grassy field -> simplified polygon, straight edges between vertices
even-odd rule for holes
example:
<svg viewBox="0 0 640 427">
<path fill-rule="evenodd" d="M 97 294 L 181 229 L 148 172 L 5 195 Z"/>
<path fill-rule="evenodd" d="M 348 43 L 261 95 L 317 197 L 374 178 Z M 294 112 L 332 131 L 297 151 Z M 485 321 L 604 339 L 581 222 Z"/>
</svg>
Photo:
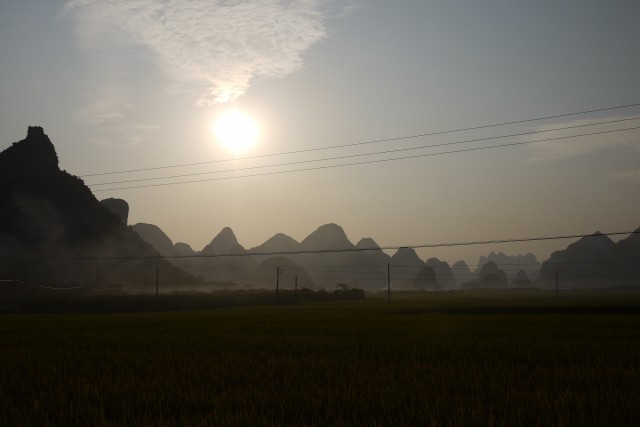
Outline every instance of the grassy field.
<svg viewBox="0 0 640 427">
<path fill-rule="evenodd" d="M 141 313 L 99 313 L 0 315 L 0 425 L 470 425 L 632 425 L 640 418 L 640 294 L 632 292 L 569 293 L 558 298 L 550 292 L 524 291 L 515 293 L 481 292 L 395 296 L 390 307 L 384 298 L 369 298 L 363 301 Z"/>
</svg>

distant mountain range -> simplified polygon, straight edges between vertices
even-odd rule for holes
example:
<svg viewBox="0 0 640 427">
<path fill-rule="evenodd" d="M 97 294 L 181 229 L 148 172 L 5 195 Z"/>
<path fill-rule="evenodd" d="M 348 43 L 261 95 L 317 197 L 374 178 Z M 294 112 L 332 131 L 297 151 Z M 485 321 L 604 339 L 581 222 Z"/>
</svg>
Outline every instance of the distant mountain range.
<svg viewBox="0 0 640 427">
<path fill-rule="evenodd" d="M 510 256 L 500 252 L 497 253 L 493 251 L 487 256 L 481 256 L 479 259 L 476 271 L 476 275 L 478 275 L 485 264 L 491 261 L 495 263 L 497 267 L 503 270 L 506 274 L 509 282 L 513 281 L 520 270 L 524 271 L 529 279 L 533 280 L 537 279 L 540 271 L 541 265 L 540 263 L 533 254 L 517 255 Z"/>
<path fill-rule="evenodd" d="M 510 256 L 500 252 L 481 257 L 474 273 L 463 260 L 451 265 L 436 258 L 423 261 L 411 247 L 401 247 L 390 256 L 369 236 L 353 244 L 339 225 L 331 223 L 320 226 L 300 242 L 279 232 L 259 246 L 247 250 L 239 243 L 232 229 L 226 226 L 199 252 L 184 243 L 174 243 L 158 226 L 143 223 L 127 226 L 129 205 L 122 199 L 109 199 L 98 202 L 82 180 L 59 169 L 57 155 L 52 143 L 40 127 L 29 127 L 27 138 L 0 152 L 0 280 L 21 280 L 43 283 L 121 284 L 125 286 L 154 286 L 156 268 L 160 269 L 161 282 L 190 285 L 204 281 L 273 288 L 277 279 L 282 288 L 303 287 L 335 288 L 338 284 L 373 290 L 386 288 L 388 276 L 394 289 L 416 289 L 447 290 L 484 287 L 553 287 L 557 276 L 562 287 L 598 287 L 640 285 L 640 234 L 633 234 L 617 243 L 599 233 L 586 237 L 553 254 L 541 264 L 532 254 Z"/>
<path fill-rule="evenodd" d="M 256 274 L 256 270 L 265 268 L 264 262 L 275 256 L 290 261 L 295 270 L 284 273 L 293 277 L 297 274 L 303 286 L 331 288 L 339 283 L 371 290 L 387 287 L 387 265 L 390 265 L 392 286 L 396 289 L 413 289 L 452 290 L 461 288 L 463 284 L 481 277 L 481 269 L 473 274 L 464 261 L 458 261 L 452 267 L 435 257 L 423 262 L 412 248 L 404 247 L 399 249 L 391 256 L 385 253 L 372 238 L 363 238 L 355 245 L 350 241 L 341 227 L 336 224 L 326 224 L 321 226 L 300 242 L 285 234 L 278 233 L 260 245 L 247 250 L 238 242 L 233 230 L 227 227 L 223 228 L 202 251 L 188 253 L 198 257 L 174 260 L 180 267 L 209 281 L 246 283 L 256 285 L 274 284 L 276 279 L 275 272 Z M 155 246 L 161 254 L 171 257 L 176 255 L 176 245 L 158 228 L 144 223 L 131 226 L 144 239 Z M 537 275 L 537 261 L 532 254 L 513 256 L 493 252 L 487 257 L 481 257 L 479 264 L 493 263 L 496 268 L 515 265 L 523 266 Z M 513 280 L 507 276 L 507 285 Z M 491 283 L 485 280 L 483 286 Z M 514 280 L 518 272 L 513 272 Z"/>
<path fill-rule="evenodd" d="M 392 286 L 396 289 L 415 289 L 449 290 L 465 288 L 550 287 L 555 285 L 555 272 L 558 271 L 567 287 L 603 287 L 622 284 L 634 284 L 640 274 L 636 266 L 640 263 L 640 237 L 634 234 L 616 244 L 606 237 L 594 240 L 598 235 L 583 238 L 566 249 L 555 253 L 541 265 L 533 254 L 509 256 L 499 251 L 480 257 L 477 270 L 473 273 L 464 261 L 458 261 L 451 266 L 435 257 L 423 262 L 413 248 L 401 247 L 391 256 L 382 251 L 372 238 L 363 238 L 355 245 L 348 239 L 343 229 L 335 224 L 325 224 L 317 229 L 300 243 L 283 233 L 278 233 L 259 246 L 246 250 L 238 242 L 232 230 L 225 227 L 199 255 L 214 255 L 220 258 L 199 258 L 199 267 L 190 268 L 182 263 L 182 267 L 209 280 L 247 282 L 254 281 L 256 267 L 273 256 L 292 261 L 297 275 L 307 277 L 306 285 L 330 288 L 339 283 L 366 289 L 384 289 L 387 285 L 387 264 L 390 264 Z M 173 253 L 171 245 L 165 243 L 166 253 Z M 275 283 L 275 273 L 271 273 L 271 284 Z M 242 255 L 234 258 L 220 255 Z M 138 232 L 137 224 L 132 227 Z"/>
</svg>

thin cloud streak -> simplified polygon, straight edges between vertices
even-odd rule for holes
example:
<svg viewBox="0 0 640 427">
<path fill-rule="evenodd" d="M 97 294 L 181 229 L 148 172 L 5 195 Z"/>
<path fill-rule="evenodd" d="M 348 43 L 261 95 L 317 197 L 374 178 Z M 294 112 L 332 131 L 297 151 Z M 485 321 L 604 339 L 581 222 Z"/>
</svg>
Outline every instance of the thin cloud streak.
<svg viewBox="0 0 640 427">
<path fill-rule="evenodd" d="M 79 47 L 97 55 L 120 55 L 142 49 L 151 51 L 170 82 L 169 91 L 188 95 L 194 98 L 196 103 L 203 106 L 233 101 L 246 92 L 254 79 L 283 77 L 299 69 L 303 61 L 302 56 L 311 46 L 327 37 L 326 20 L 350 9 L 351 0 L 260 0 L 251 2 L 235 0 L 178 0 L 174 1 L 140 0 L 67 0 L 63 11 L 71 17 Z"/>
<path fill-rule="evenodd" d="M 623 171 L 616 172 L 609 175 L 609 178 L 611 181 L 623 183 L 635 183 L 640 184 L 640 169 L 631 170 Z"/>
<path fill-rule="evenodd" d="M 115 96 L 110 98 L 100 98 L 96 101 L 80 108 L 73 112 L 73 116 L 77 121 L 94 126 L 103 126 L 107 127 L 119 122 L 133 109 L 132 105 L 124 99 L 119 99 Z"/>
</svg>

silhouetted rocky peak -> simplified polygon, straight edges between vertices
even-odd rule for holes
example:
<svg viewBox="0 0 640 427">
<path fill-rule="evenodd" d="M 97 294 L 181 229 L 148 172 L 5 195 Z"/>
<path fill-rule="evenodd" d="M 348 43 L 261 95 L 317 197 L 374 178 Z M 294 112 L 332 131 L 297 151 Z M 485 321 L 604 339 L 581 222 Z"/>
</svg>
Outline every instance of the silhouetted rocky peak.
<svg viewBox="0 0 640 427">
<path fill-rule="evenodd" d="M 131 227 L 142 239 L 153 247 L 163 256 L 172 256 L 176 255 L 173 243 L 169 237 L 158 227 L 152 224 L 139 223 L 132 226 Z"/>
<path fill-rule="evenodd" d="M 379 245 L 371 238 L 364 238 L 357 242 L 356 247 L 358 249 L 366 250 L 367 249 L 380 249 Z"/>
<path fill-rule="evenodd" d="M 567 287 L 595 288 L 615 286 L 636 286 L 640 272 L 640 240 L 639 235 L 633 234 L 615 244 L 607 235 L 597 232 L 589 236 L 584 237 L 569 245 L 566 249 L 554 252 L 549 259 L 544 262 L 536 285 L 546 287 L 556 287 L 556 277 L 559 277 L 560 288 Z"/>
<path fill-rule="evenodd" d="M 431 267 L 435 273 L 437 282 L 441 288 L 449 290 L 456 288 L 456 282 L 449 265 L 446 261 L 441 261 L 437 258 L 431 258 L 426 261 L 425 266 Z"/>
<path fill-rule="evenodd" d="M 609 237 L 597 232 L 589 236 L 583 237 L 577 241 L 569 245 L 566 249 L 558 251 L 552 253 L 549 259 L 543 264 L 543 272 L 548 273 L 550 265 L 565 262 L 600 262 L 608 260 L 613 254 L 616 245 Z"/>
<path fill-rule="evenodd" d="M 42 127 L 36 126 L 29 126 L 26 138 L 18 142 L 14 143 L 0 154 L 0 169 L 4 177 L 14 177 L 23 180 L 25 175 L 35 177 L 53 174 L 60 171 L 58 165 L 58 158 L 54 147 L 49 138 L 44 132 Z"/>
<path fill-rule="evenodd" d="M 181 242 L 178 242 L 174 244 L 174 249 L 177 254 L 181 256 L 188 256 L 195 255 L 196 253 L 189 244 Z"/>
<path fill-rule="evenodd" d="M 436 273 L 432 267 L 428 266 L 425 266 L 420 269 L 415 278 L 413 282 L 413 286 L 417 288 L 423 289 L 438 290 L 442 290 L 442 286 L 437 280 Z"/>
<path fill-rule="evenodd" d="M 478 266 L 475 272 L 478 274 L 483 266 L 490 261 L 494 262 L 501 269 L 506 273 L 510 280 L 514 280 L 518 270 L 523 269 L 529 277 L 537 277 L 541 268 L 541 264 L 533 254 L 529 253 L 522 255 L 508 255 L 502 252 L 497 252 L 492 251 L 487 257 L 483 256 L 479 257 Z"/>
<path fill-rule="evenodd" d="M 619 241 L 616 245 L 616 253 L 622 256 L 627 259 L 637 259 L 640 266 L 640 228 L 636 230 L 626 238 Z"/>
<path fill-rule="evenodd" d="M 355 248 L 355 246 L 350 242 L 342 228 L 336 224 L 332 223 L 330 224 L 326 224 L 321 226 L 302 241 L 301 245 L 306 250 L 316 250 L 349 249 Z"/>
<path fill-rule="evenodd" d="M 460 286 L 461 284 L 472 280 L 473 276 L 471 271 L 465 261 L 459 260 L 454 263 L 451 267 L 451 271 L 455 281 L 456 281 L 457 286 Z"/>
<path fill-rule="evenodd" d="M 480 275 L 494 273 L 498 270 L 497 264 L 496 263 L 492 261 L 488 261 L 481 269 L 480 271 Z"/>
<path fill-rule="evenodd" d="M 615 243 L 609 238 L 598 231 L 591 235 L 584 237 L 567 247 L 567 251 L 579 251 L 586 255 L 605 256 L 614 249 Z"/>
<path fill-rule="evenodd" d="M 430 258 L 424 264 L 433 267 L 437 267 L 442 265 L 446 265 L 447 268 L 450 268 L 448 263 L 445 261 L 441 261 L 437 258 L 434 257 Z"/>
<path fill-rule="evenodd" d="M 236 254 L 245 253 L 246 251 L 238 242 L 233 230 L 229 227 L 224 227 L 214 238 L 209 245 L 204 248 L 201 253 L 207 255 L 218 254 Z"/>
<path fill-rule="evenodd" d="M 98 201 L 81 179 L 59 169 L 56 150 L 41 127 L 29 127 L 27 138 L 12 145 L 0 153 L 0 192 L 8 196 L 0 206 L 0 257 L 33 258 L 33 261 L 17 264 L 0 262 L 0 279 L 17 279 L 33 282 L 52 284 L 71 281 L 87 285 L 116 283 L 147 286 L 152 284 L 153 278 L 148 273 L 156 268 L 163 269 L 162 281 L 193 283 L 194 278 L 170 265 L 166 260 L 160 259 L 158 253 L 136 233 Z M 73 263 L 45 262 L 52 258 L 80 258 L 111 259 L 107 262 Z"/>
<path fill-rule="evenodd" d="M 121 221 L 126 226 L 128 222 L 129 205 L 125 200 L 121 199 L 110 198 L 99 201 L 104 206 L 111 212 L 118 216 Z"/>
<path fill-rule="evenodd" d="M 517 273 L 513 281 L 514 286 L 519 287 L 531 287 L 532 283 L 523 269 L 520 269 Z"/>
<path fill-rule="evenodd" d="M 486 262 L 491 261 L 495 262 L 498 266 L 520 264 L 532 264 L 539 265 L 539 261 L 537 259 L 533 254 L 529 253 L 522 255 L 508 255 L 502 252 L 497 252 L 491 251 L 489 255 L 480 257 L 478 263 L 478 271 Z"/>
<path fill-rule="evenodd" d="M 278 233 L 266 241 L 262 244 L 250 250 L 251 253 L 279 253 L 294 252 L 300 249 L 300 243 L 291 237 L 282 233 Z"/>
<path fill-rule="evenodd" d="M 396 252 L 391 258 L 392 265 L 405 266 L 425 266 L 424 262 L 419 258 L 417 254 L 413 248 L 405 247 L 400 247 Z"/>
<path fill-rule="evenodd" d="M 482 268 L 479 275 L 479 280 L 481 287 L 496 288 L 504 288 L 508 286 L 508 279 L 506 273 L 500 269 L 498 267 L 494 261 L 488 261 Z"/>
</svg>

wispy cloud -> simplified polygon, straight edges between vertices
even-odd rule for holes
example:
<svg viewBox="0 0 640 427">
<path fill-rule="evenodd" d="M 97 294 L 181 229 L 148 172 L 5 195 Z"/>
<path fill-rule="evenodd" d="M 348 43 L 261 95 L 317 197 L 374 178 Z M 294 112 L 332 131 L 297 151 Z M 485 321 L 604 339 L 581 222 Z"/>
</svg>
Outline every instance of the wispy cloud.
<svg viewBox="0 0 640 427">
<path fill-rule="evenodd" d="M 538 127 L 534 130 L 544 131 L 571 126 L 582 126 L 573 129 L 542 133 L 531 138 L 531 141 L 575 135 L 593 134 L 587 136 L 538 142 L 534 142 L 528 146 L 530 154 L 530 161 L 549 161 L 583 156 L 608 149 L 614 149 L 639 152 L 640 148 L 640 129 L 622 130 L 640 126 L 640 120 L 631 120 L 612 123 L 596 124 L 605 121 L 614 121 L 620 119 L 633 118 L 629 117 L 612 117 L 604 119 L 593 119 L 577 120 Z"/>
<path fill-rule="evenodd" d="M 74 111 L 73 116 L 78 121 L 95 126 L 110 126 L 124 118 L 128 112 L 132 109 L 132 105 L 124 99 L 111 97 L 109 98 L 101 98 L 94 102 Z"/>
<path fill-rule="evenodd" d="M 640 184 L 640 169 L 631 170 L 623 171 L 616 172 L 609 175 L 610 180 L 615 182 L 630 183 L 636 183 Z"/>
<path fill-rule="evenodd" d="M 67 0 L 64 9 L 72 18 L 79 46 L 98 55 L 121 55 L 140 47 L 150 49 L 171 82 L 171 90 L 191 95 L 200 106 L 232 101 L 246 92 L 252 80 L 258 78 L 281 77 L 300 69 L 303 54 L 315 43 L 327 37 L 326 20 L 350 9 L 353 0 L 164 0 Z"/>
</svg>

